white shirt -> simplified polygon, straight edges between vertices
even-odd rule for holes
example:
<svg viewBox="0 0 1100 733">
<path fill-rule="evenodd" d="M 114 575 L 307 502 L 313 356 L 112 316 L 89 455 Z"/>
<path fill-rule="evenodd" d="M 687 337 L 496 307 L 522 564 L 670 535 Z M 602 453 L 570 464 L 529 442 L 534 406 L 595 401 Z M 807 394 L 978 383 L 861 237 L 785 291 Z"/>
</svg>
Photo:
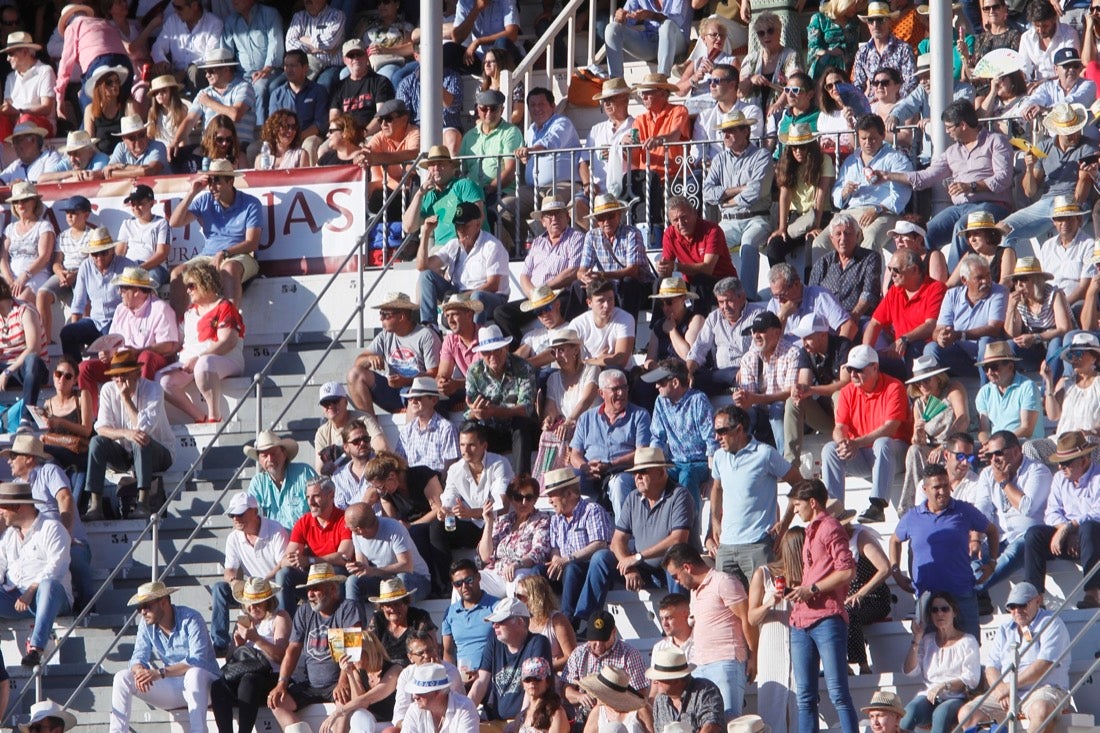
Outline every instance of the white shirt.
<svg viewBox="0 0 1100 733">
<path fill-rule="evenodd" d="M 500 275 L 500 283 L 496 292 L 506 296 L 510 293 L 510 275 L 508 254 L 500 240 L 482 230 L 468 254 L 456 238 L 452 239 L 433 253 L 442 260 L 449 270 L 449 279 L 460 290 L 469 290 L 481 288 L 491 276 Z"/>
<path fill-rule="evenodd" d="M 595 357 L 605 353 L 614 353 L 617 341 L 622 338 L 633 338 L 635 334 L 635 319 L 625 311 L 619 308 L 615 307 L 607 324 L 601 328 L 595 325 L 592 311 L 587 311 L 573 319 L 570 323 L 570 327 L 577 330 L 588 353 Z"/>
<path fill-rule="evenodd" d="M 1020 36 L 1019 50 L 1023 66 L 1022 71 L 1028 80 L 1045 80 L 1055 78 L 1053 58 L 1058 49 L 1069 47 L 1079 50 L 1079 40 L 1077 32 L 1070 26 L 1059 22 L 1054 35 L 1045 51 L 1040 48 L 1038 35 L 1034 29 L 1030 27 Z"/>
<path fill-rule="evenodd" d="M 398 562 L 398 553 L 410 553 L 413 566 L 413 572 L 426 577 L 430 575 L 429 568 L 412 541 L 408 531 L 401 522 L 387 517 L 380 517 L 378 529 L 374 538 L 367 538 L 355 533 L 352 534 L 353 544 L 356 552 L 362 555 L 376 567 L 384 567 Z"/>
<path fill-rule="evenodd" d="M 591 180 L 607 190 L 606 173 L 610 146 L 617 142 L 628 143 L 632 142 L 631 133 L 634 120 L 629 114 L 617 130 L 613 130 L 611 120 L 605 120 L 592 127 L 589 134 L 590 145 L 593 152 L 584 155 L 584 159 L 589 163 L 591 174 Z M 626 150 L 623 150 L 622 159 L 618 167 L 619 172 L 623 173 L 629 169 Z M 619 190 L 616 195 L 620 195 L 623 191 Z"/>
<path fill-rule="evenodd" d="M 1053 275 L 1052 284 L 1061 289 L 1068 297 L 1073 290 L 1077 288 L 1081 280 L 1091 278 L 1097 270 L 1092 263 L 1092 255 L 1095 241 L 1080 229 L 1068 247 L 1061 245 L 1057 235 L 1043 242 L 1040 246 L 1037 254 L 1044 271 Z"/>
<path fill-rule="evenodd" d="M 118 241 L 127 243 L 127 258 L 140 265 L 152 258 L 158 245 L 171 243 L 170 230 L 166 221 L 163 217 L 155 216 L 149 223 L 143 223 L 135 218 L 126 219 L 119 228 Z"/>
<path fill-rule="evenodd" d="M 124 407 L 118 387 L 113 380 L 106 383 L 101 389 L 99 411 L 94 428 L 99 433 L 103 427 L 121 429 L 134 429 L 143 431 L 159 443 L 174 457 L 175 438 L 167 418 L 162 388 L 157 384 L 139 376 L 133 398 L 138 414 L 136 423 L 130 419 L 130 411 Z M 130 441 L 123 441 L 122 445 L 127 451 L 131 450 Z"/>
<path fill-rule="evenodd" d="M 451 733 L 478 733 L 480 726 L 480 719 L 475 705 L 466 695 L 451 691 L 448 698 L 448 705 L 441 724 L 437 729 L 430 712 L 415 705 L 408 707 L 402 727 L 402 733 L 437 733 L 442 730 Z"/>
<path fill-rule="evenodd" d="M 996 512 L 990 501 L 988 491 L 984 490 L 979 481 L 979 476 L 974 471 L 970 470 L 960 483 L 952 489 L 952 498 L 972 504 L 984 514 L 990 522 L 996 524 L 997 518 Z"/>
<path fill-rule="evenodd" d="M 444 494 L 441 500 L 446 507 L 452 506 L 456 497 L 462 499 L 470 509 L 480 509 L 491 497 L 497 509 L 503 508 L 502 498 L 514 474 L 509 462 L 501 456 L 487 451 L 483 460 L 483 468 L 480 481 L 476 483 L 466 461 L 461 460 L 450 466 L 447 472 Z M 482 519 L 471 520 L 478 527 L 485 525 Z"/>
<path fill-rule="evenodd" d="M 164 62 L 170 59 L 172 68 L 185 71 L 190 65 L 202 62 L 207 52 L 221 47 L 223 28 L 223 22 L 211 12 L 204 12 L 192 30 L 175 12 L 169 12 L 165 17 L 163 25 L 150 51 L 154 62 Z"/>
<path fill-rule="evenodd" d="M 415 707 L 412 700 L 412 694 L 408 689 L 417 665 L 409 665 L 403 669 L 398 678 L 396 685 L 396 694 L 391 724 L 396 725 L 402 721 L 411 707 Z M 451 684 L 452 693 L 465 697 L 465 689 L 460 672 L 452 663 L 441 661 L 446 671 Z"/>
<path fill-rule="evenodd" d="M 20 73 L 13 70 L 9 75 L 5 83 L 4 97 L 11 101 L 12 105 L 19 109 L 26 109 L 32 105 L 39 105 L 41 98 L 55 99 L 56 95 L 54 88 L 56 83 L 56 74 L 53 68 L 37 60 L 26 72 Z M 56 113 L 52 106 L 46 115 L 52 123 L 56 123 Z"/>
<path fill-rule="evenodd" d="M 922 636 L 918 652 L 918 663 L 907 676 L 914 677 L 921 676 L 927 684 L 922 694 L 941 684 L 960 679 L 970 688 L 976 687 L 979 680 L 981 669 L 978 644 L 975 638 L 968 634 L 949 646 L 941 648 L 936 643 L 934 630 Z M 951 696 L 962 698 L 966 696 L 965 690 Z"/>
<path fill-rule="evenodd" d="M 25 536 L 16 526 L 8 527 L 0 541 L 0 576 L 3 580 L 4 589 L 16 588 L 23 593 L 33 584 L 39 584 L 47 579 L 61 582 L 70 603 L 73 599 L 70 570 L 70 555 L 71 537 L 60 521 L 39 514 Z"/>
<path fill-rule="evenodd" d="M 1049 469 L 1042 463 L 1024 458 L 1015 478 L 1011 483 L 1024 494 L 1018 507 L 1013 507 L 993 475 L 992 467 L 985 468 L 980 475 L 979 484 L 995 514 L 993 520 L 998 526 L 1001 532 L 1001 539 L 1010 543 L 1022 538 L 1030 527 L 1043 524 L 1047 502 L 1053 478 Z"/>
<path fill-rule="evenodd" d="M 224 568 L 233 571 L 243 568 L 245 577 L 268 577 L 278 565 L 285 551 L 289 538 L 289 532 L 276 521 L 262 517 L 255 545 L 250 544 L 243 530 L 232 530 L 226 541 Z"/>
</svg>

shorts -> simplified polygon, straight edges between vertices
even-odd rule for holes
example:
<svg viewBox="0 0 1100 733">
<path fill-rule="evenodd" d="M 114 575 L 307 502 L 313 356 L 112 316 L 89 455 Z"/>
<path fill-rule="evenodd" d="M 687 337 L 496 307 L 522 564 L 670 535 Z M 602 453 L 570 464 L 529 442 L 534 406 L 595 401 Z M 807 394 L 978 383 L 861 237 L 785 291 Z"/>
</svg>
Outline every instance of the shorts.
<svg viewBox="0 0 1100 733">
<path fill-rule="evenodd" d="M 1067 690 L 1051 685 L 1043 685 L 1021 695 L 1022 701 L 1019 707 L 1021 713 L 1026 715 L 1029 707 L 1032 703 L 1039 702 L 1049 703 L 1052 707 L 1059 708 L 1067 701 L 1068 695 Z M 998 702 L 989 697 L 977 710 L 989 718 L 996 720 L 1002 720 L 1006 714 Z"/>
<path fill-rule="evenodd" d="M 225 262 L 237 262 L 243 269 L 242 284 L 251 280 L 259 274 L 259 268 L 258 263 L 254 255 L 250 254 L 240 254 L 226 258 Z M 209 264 L 213 261 L 213 256 L 199 255 L 186 262 L 185 265 L 202 264 L 204 263 Z"/>
<path fill-rule="evenodd" d="M 309 705 L 333 702 L 333 692 L 337 684 L 320 688 L 311 686 L 308 682 L 291 682 L 287 689 L 287 693 L 295 702 L 299 710 Z"/>
</svg>

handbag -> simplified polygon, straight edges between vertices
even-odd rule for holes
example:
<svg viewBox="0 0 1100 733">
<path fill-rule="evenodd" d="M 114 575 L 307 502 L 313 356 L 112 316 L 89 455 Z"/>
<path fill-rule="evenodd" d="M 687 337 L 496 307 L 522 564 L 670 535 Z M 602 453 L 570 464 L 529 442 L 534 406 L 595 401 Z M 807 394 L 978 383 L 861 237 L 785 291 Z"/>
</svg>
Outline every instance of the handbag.
<svg viewBox="0 0 1100 733">
<path fill-rule="evenodd" d="M 42 437 L 42 443 L 46 446 L 50 446 L 67 450 L 77 455 L 87 453 L 90 442 L 88 438 L 68 433 L 47 432 Z"/>
<path fill-rule="evenodd" d="M 587 68 L 580 68 L 575 71 L 570 81 L 567 94 L 568 103 L 577 107 L 594 108 L 599 106 L 599 102 L 594 101 L 593 97 L 601 93 L 604 79 L 594 72 Z"/>
<path fill-rule="evenodd" d="M 257 673 L 271 670 L 270 661 L 258 648 L 248 645 L 236 647 L 230 655 L 222 669 L 222 677 L 229 682 L 235 682 L 240 680 L 244 675 Z"/>
</svg>

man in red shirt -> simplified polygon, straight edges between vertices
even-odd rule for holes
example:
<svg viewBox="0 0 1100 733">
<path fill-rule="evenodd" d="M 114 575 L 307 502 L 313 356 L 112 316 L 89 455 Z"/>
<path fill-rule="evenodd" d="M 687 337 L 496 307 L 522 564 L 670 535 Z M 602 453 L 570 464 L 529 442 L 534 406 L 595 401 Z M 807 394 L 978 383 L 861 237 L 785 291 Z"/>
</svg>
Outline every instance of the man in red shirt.
<svg viewBox="0 0 1100 733">
<path fill-rule="evenodd" d="M 864 331 L 863 343 L 878 349 L 881 371 L 899 379 L 910 379 L 912 361 L 923 353 L 924 347 L 932 335 L 946 291 L 945 285 L 925 274 L 916 253 L 908 249 L 900 249 L 892 255 L 888 265 L 892 285 L 873 312 L 870 320 Z"/>
<path fill-rule="evenodd" d="M 911 438 L 913 426 L 905 387 L 900 380 L 880 372 L 878 354 L 870 345 L 859 345 L 851 349 L 844 367 L 852 380 L 840 390 L 832 440 L 822 448 L 822 477 L 830 495 L 843 501 L 845 477 L 848 472 L 871 479 L 872 487 L 870 505 L 858 519 L 862 524 L 885 521 L 884 510 L 888 502 L 892 483 Z"/>
<path fill-rule="evenodd" d="M 693 204 L 684 196 L 673 196 L 668 201 L 667 209 L 669 226 L 664 230 L 661 257 L 656 263 L 656 271 L 660 278 L 672 277 L 674 271 L 679 271 L 700 298 L 699 311 L 705 314 L 714 308 L 714 286 L 720 279 L 737 276 L 724 234 L 718 225 L 701 218 Z"/>
<path fill-rule="evenodd" d="M 309 509 L 292 527 L 288 544 L 275 577 L 276 584 L 280 586 L 280 606 L 291 614 L 296 607 L 299 599 L 305 598 L 305 591 L 296 591 L 295 587 L 306 582 L 308 568 L 315 563 L 327 563 L 343 571 L 348 557 L 355 558 L 351 534 L 345 524 L 344 511 L 335 506 L 335 486 L 329 477 L 320 477 L 312 480 L 306 485 L 306 498 Z"/>
</svg>

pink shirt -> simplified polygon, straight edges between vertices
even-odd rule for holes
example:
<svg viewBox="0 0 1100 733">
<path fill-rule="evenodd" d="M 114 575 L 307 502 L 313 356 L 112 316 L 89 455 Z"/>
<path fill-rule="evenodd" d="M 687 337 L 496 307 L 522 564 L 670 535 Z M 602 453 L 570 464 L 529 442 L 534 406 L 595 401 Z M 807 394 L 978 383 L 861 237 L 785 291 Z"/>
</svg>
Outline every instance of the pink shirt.
<svg viewBox="0 0 1100 733">
<path fill-rule="evenodd" d="M 63 98 L 72 73 L 74 65 L 78 64 L 81 70 L 88 70 L 98 58 L 110 54 L 128 55 L 119 30 L 106 20 L 82 15 L 71 20 L 65 29 L 63 52 L 59 62 L 55 88 L 58 98 Z"/>
<path fill-rule="evenodd" d="M 440 355 L 440 361 L 449 358 L 464 378 L 470 366 L 480 358 L 480 354 L 472 349 L 477 345 L 477 338 L 467 346 L 459 335 L 453 332 L 448 334 L 443 338 Z"/>
<path fill-rule="evenodd" d="M 839 522 L 831 516 L 821 514 L 807 525 L 803 553 L 803 572 L 802 585 L 807 587 L 817 583 L 837 570 L 855 569 L 855 561 L 851 553 L 847 536 Z M 805 629 L 825 618 L 840 615 L 847 624 L 848 618 L 844 603 L 849 585 L 845 583 L 830 591 L 824 591 L 804 602 L 795 603 L 791 615 L 791 623 L 795 628 Z"/>
<path fill-rule="evenodd" d="M 180 342 L 178 326 L 174 312 L 166 301 L 161 300 L 154 294 L 135 312 L 121 304 L 116 309 L 109 332 L 123 336 L 126 345 L 145 350 L 153 345 L 170 342 Z"/>
<path fill-rule="evenodd" d="M 733 613 L 732 606 L 747 600 L 745 589 L 737 578 L 729 574 L 712 569 L 705 577 L 699 587 L 691 591 L 691 612 L 694 617 L 692 662 L 698 665 L 732 659 L 743 662 L 748 660 L 748 645 L 744 635 L 741 619 Z"/>
</svg>

